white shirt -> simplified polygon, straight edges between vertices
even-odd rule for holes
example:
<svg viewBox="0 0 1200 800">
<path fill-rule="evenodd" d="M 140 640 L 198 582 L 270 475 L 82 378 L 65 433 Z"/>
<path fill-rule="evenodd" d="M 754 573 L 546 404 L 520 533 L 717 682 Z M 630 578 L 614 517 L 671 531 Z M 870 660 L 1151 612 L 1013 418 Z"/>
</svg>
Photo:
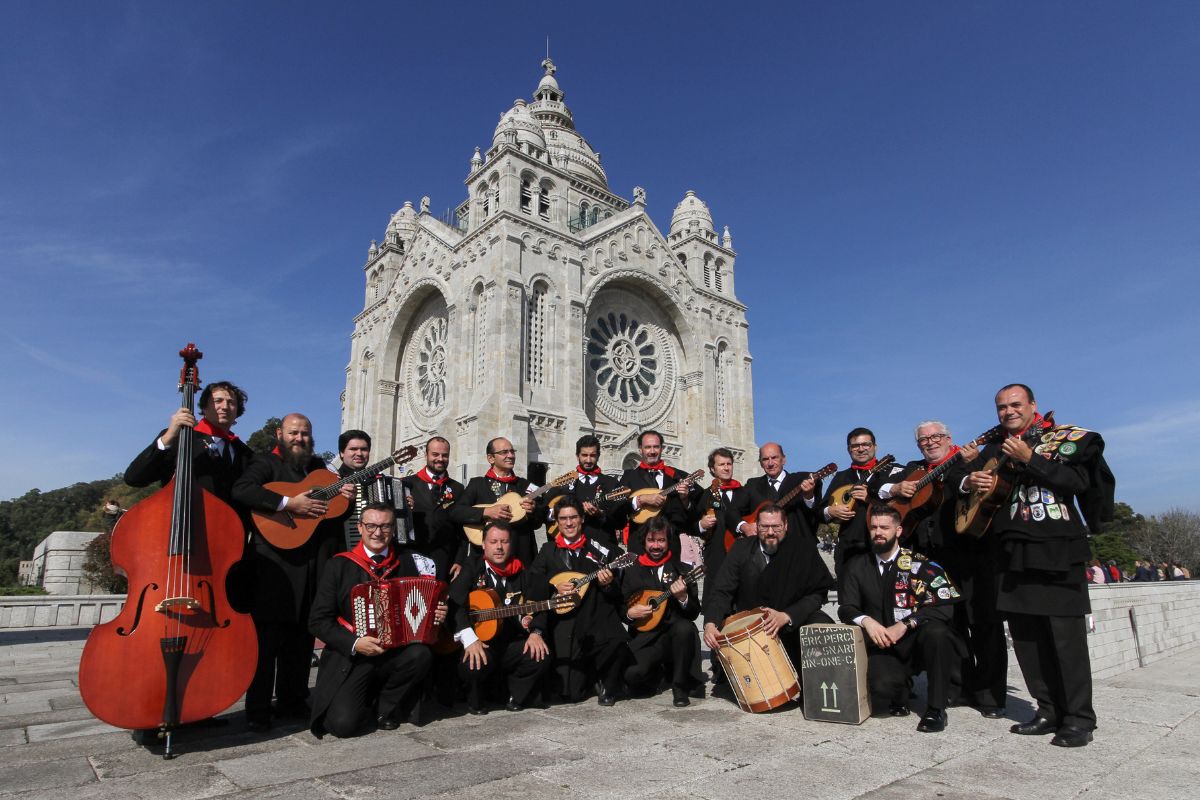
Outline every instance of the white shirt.
<svg viewBox="0 0 1200 800">
<path fill-rule="evenodd" d="M 888 558 L 881 557 L 879 554 L 875 554 L 877 568 L 881 578 L 890 565 L 895 562 L 900 550 L 898 545 Z M 854 618 L 853 622 L 861 627 L 864 621 L 870 615 L 863 614 Z"/>
</svg>

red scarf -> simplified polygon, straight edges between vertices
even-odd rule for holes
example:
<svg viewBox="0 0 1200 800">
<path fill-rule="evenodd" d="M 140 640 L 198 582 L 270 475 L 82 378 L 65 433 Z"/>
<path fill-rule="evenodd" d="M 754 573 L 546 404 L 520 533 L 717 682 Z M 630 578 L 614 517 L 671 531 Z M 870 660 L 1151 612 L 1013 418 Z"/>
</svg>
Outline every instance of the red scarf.
<svg viewBox="0 0 1200 800">
<path fill-rule="evenodd" d="M 199 433 L 204 434 L 230 442 L 237 440 L 237 436 L 231 432 L 209 423 L 207 419 L 203 418 L 194 426 L 194 430 Z"/>
<path fill-rule="evenodd" d="M 646 553 L 644 553 L 638 557 L 638 563 L 644 566 L 655 568 L 659 567 L 666 563 L 671 559 L 673 555 L 672 551 L 668 550 L 660 560 L 654 560 Z"/>
<path fill-rule="evenodd" d="M 574 542 L 568 543 L 560 532 L 555 538 L 555 543 L 558 548 L 566 549 L 575 552 L 581 550 L 587 543 L 587 538 L 583 535 L 579 536 Z"/>
<path fill-rule="evenodd" d="M 874 468 L 878 462 L 877 458 L 873 457 L 870 461 L 860 465 L 856 464 L 852 464 L 851 468 L 855 470 L 868 471 Z"/>
<path fill-rule="evenodd" d="M 951 448 L 951 450 L 943 458 L 934 463 L 927 464 L 927 469 L 931 470 L 937 467 L 951 458 L 962 448 L 956 445 Z"/>
<path fill-rule="evenodd" d="M 1029 425 L 1016 434 L 1011 434 L 1011 436 L 1018 437 L 1024 436 L 1027 431 L 1031 429 L 1037 429 L 1049 427 L 1040 413 L 1035 412 L 1035 416 Z M 199 425 L 197 425 L 197 430 L 199 430 Z"/>
<path fill-rule="evenodd" d="M 720 488 L 723 490 L 730 490 L 739 488 L 743 487 L 741 483 L 735 479 L 731 479 L 728 481 L 721 481 Z"/>
<path fill-rule="evenodd" d="M 361 544 L 350 551 L 338 552 L 336 556 L 346 558 L 358 565 L 375 579 L 382 579 L 399 565 L 399 557 L 394 546 L 389 546 L 389 552 L 382 562 L 377 563 L 373 561 L 365 546 Z"/>
<path fill-rule="evenodd" d="M 602 474 L 602 470 L 597 466 L 590 470 L 588 470 L 577 464 L 577 472 L 582 475 L 598 476 Z"/>
<path fill-rule="evenodd" d="M 509 560 L 503 567 L 498 567 L 490 562 L 486 562 L 488 568 L 496 574 L 505 579 L 509 579 L 520 573 L 523 568 L 523 563 L 518 559 L 514 557 Z"/>
<path fill-rule="evenodd" d="M 434 479 L 428 472 L 428 467 L 424 466 L 417 474 L 417 477 L 428 484 L 432 484 L 438 486 L 444 485 L 448 481 L 448 476 L 444 473 L 440 478 Z"/>
<path fill-rule="evenodd" d="M 644 461 L 639 463 L 638 467 L 639 469 L 651 472 L 663 472 L 666 477 L 675 477 L 675 470 L 661 461 L 653 465 L 646 464 Z"/>
<path fill-rule="evenodd" d="M 497 476 L 492 468 L 490 468 L 485 475 L 486 478 L 507 484 L 507 483 L 511 483 L 517 480 L 515 473 L 507 477 L 503 477 Z"/>
<path fill-rule="evenodd" d="M 284 458 L 283 457 L 278 445 L 275 445 L 270 452 L 281 459 Z"/>
</svg>

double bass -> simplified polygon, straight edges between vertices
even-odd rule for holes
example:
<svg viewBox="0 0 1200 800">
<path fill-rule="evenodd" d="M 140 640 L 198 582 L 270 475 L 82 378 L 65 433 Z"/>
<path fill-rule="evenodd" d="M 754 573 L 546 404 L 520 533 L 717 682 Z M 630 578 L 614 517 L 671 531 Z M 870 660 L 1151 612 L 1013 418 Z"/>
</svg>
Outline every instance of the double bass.
<svg viewBox="0 0 1200 800">
<path fill-rule="evenodd" d="M 193 477 L 193 437 L 189 428 L 178 437 L 175 475 L 162 489 L 132 507 L 112 531 L 111 554 L 114 570 L 128 579 L 128 595 L 118 617 L 91 630 L 81 657 L 78 684 L 82 698 L 92 715 L 116 727 L 138 730 L 158 729 L 165 740 L 164 758 L 172 758 L 171 731 L 180 725 L 209 718 L 231 707 L 248 688 L 255 670 L 258 649 L 255 628 L 250 616 L 232 609 L 225 590 L 228 571 L 243 555 L 244 531 L 239 517 L 230 506 L 197 484 Z M 192 411 L 199 380 L 196 363 L 203 355 L 191 342 L 180 353 L 184 361 L 179 383 L 184 407 Z"/>
</svg>

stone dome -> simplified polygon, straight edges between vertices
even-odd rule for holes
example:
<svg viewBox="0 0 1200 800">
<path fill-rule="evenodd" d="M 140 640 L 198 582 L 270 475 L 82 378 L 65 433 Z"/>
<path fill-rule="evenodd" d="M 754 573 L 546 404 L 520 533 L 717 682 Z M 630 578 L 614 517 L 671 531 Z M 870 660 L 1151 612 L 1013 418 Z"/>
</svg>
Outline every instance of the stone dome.
<svg viewBox="0 0 1200 800">
<path fill-rule="evenodd" d="M 707 206 L 696 194 L 693 190 L 688 190 L 684 197 L 676 207 L 673 213 L 670 226 L 670 235 L 686 232 L 690 228 L 694 228 L 715 233 L 712 217 Z"/>
<path fill-rule="evenodd" d="M 572 114 L 565 102 L 565 97 L 554 75 L 556 68 L 552 61 L 548 58 L 541 63 L 545 71 L 534 94 L 534 100 L 527 108 L 536 122 L 540 123 L 548 142 L 548 148 L 554 165 L 578 177 L 607 189 L 607 177 L 600 163 L 600 157 L 575 128 Z"/>
<path fill-rule="evenodd" d="M 397 240 L 412 241 L 419 229 L 418 216 L 411 201 L 406 201 L 403 207 L 392 216 L 385 234 L 385 241 L 392 242 Z"/>
<path fill-rule="evenodd" d="M 517 99 L 511 109 L 503 114 L 493 136 L 493 146 L 514 140 L 518 145 L 531 144 L 544 151 L 546 147 L 545 136 L 542 127 L 532 115 L 523 99 Z"/>
</svg>

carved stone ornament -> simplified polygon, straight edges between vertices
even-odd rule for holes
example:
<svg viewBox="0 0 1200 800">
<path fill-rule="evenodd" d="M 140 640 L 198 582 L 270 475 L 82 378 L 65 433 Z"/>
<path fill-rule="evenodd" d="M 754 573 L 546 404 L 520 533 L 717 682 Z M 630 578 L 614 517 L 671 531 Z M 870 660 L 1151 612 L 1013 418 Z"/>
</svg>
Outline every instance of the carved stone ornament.
<svg viewBox="0 0 1200 800">
<path fill-rule="evenodd" d="M 676 368 L 673 346 L 668 333 L 660 325 L 640 320 L 633 311 L 619 311 L 614 309 L 600 314 L 594 318 L 588 330 L 586 364 L 597 409 L 612 421 L 623 424 L 634 421 L 645 422 L 660 415 L 672 402 Z"/>
<path fill-rule="evenodd" d="M 447 349 L 448 323 L 445 303 L 439 295 L 427 300 L 418 313 L 404 350 L 402 370 L 406 399 L 415 422 L 425 430 L 434 423 L 445 407 L 450 376 L 450 357 Z"/>
</svg>

